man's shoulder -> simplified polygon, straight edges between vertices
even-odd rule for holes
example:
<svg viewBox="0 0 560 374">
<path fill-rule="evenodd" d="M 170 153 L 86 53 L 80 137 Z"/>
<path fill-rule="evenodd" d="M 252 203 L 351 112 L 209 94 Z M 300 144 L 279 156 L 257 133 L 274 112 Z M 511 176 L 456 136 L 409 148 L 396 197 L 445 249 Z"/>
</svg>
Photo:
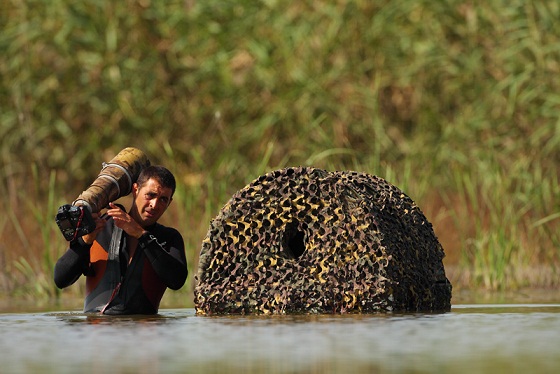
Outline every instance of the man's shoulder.
<svg viewBox="0 0 560 374">
<path fill-rule="evenodd" d="M 172 227 L 166 226 L 162 224 L 158 223 L 155 223 L 152 227 L 148 228 L 148 231 L 152 232 L 155 234 L 161 234 L 167 236 L 182 236 L 178 230 Z"/>
</svg>

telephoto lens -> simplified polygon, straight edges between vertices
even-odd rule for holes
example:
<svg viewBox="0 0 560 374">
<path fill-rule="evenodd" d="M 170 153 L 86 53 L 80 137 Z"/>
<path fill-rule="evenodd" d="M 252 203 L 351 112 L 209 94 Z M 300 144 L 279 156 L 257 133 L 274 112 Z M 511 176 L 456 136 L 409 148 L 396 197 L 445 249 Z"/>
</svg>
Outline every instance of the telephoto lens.
<svg viewBox="0 0 560 374">
<path fill-rule="evenodd" d="M 83 192 L 78 197 L 71 205 L 86 205 L 92 213 L 96 213 L 107 206 L 109 203 L 129 194 L 141 171 L 150 165 L 150 161 L 142 151 L 136 148 L 128 147 L 119 152 L 111 161 L 103 164 L 101 171 L 95 181 Z"/>
<path fill-rule="evenodd" d="M 108 206 L 109 203 L 129 194 L 141 171 L 151 165 L 148 157 L 139 149 L 132 147 L 128 147 L 119 152 L 114 158 L 107 163 L 103 163 L 101 171 L 93 183 L 84 191 L 78 197 L 71 205 L 67 204 L 60 207 L 55 219 L 64 237 L 69 241 L 91 232 L 95 229 L 95 223 L 91 213 L 96 213 Z"/>
</svg>

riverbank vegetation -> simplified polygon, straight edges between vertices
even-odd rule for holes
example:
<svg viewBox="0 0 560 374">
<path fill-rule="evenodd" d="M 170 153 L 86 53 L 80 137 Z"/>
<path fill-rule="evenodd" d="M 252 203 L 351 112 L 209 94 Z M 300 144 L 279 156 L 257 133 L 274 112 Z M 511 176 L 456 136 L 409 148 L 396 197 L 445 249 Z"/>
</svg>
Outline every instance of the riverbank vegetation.
<svg viewBox="0 0 560 374">
<path fill-rule="evenodd" d="M 96 178 L 102 164 L 128 145 L 143 149 L 154 163 L 163 163 L 176 173 L 180 185 L 165 222 L 178 228 L 185 237 L 191 275 L 183 291 L 190 302 L 198 252 L 210 220 L 232 194 L 261 174 L 285 166 L 307 165 L 333 170 L 353 169 L 382 176 L 412 197 L 432 223 L 447 255 L 444 264 L 455 289 L 509 290 L 530 287 L 557 287 L 559 283 L 560 246 L 559 171 L 560 157 L 560 3 L 553 1 L 468 1 L 464 0 L 340 1 L 306 0 L 295 2 L 263 1 L 127 1 L 10 1 L 2 5 L 0 43 L 0 183 L 3 212 L 0 216 L 0 288 L 3 294 L 58 297 L 52 281 L 52 266 L 67 245 L 53 221 L 57 207 L 72 200 Z M 76 286 L 69 293 L 82 291 Z"/>
</svg>

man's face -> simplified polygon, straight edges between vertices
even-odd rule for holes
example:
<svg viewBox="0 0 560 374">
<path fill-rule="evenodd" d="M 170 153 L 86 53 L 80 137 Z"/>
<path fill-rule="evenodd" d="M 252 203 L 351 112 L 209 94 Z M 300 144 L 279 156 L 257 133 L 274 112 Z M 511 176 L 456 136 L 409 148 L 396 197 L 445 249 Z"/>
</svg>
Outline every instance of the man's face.
<svg viewBox="0 0 560 374">
<path fill-rule="evenodd" d="M 164 187 L 154 179 L 149 179 L 140 189 L 136 182 L 133 186 L 133 203 L 130 214 L 143 228 L 145 228 L 157 222 L 172 201 L 172 192 L 171 188 Z"/>
</svg>

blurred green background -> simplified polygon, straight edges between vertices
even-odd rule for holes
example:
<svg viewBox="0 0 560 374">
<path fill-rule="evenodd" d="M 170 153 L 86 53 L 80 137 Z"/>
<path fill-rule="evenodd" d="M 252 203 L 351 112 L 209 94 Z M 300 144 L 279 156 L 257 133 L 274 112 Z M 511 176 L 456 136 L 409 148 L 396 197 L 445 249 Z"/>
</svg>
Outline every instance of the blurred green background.
<svg viewBox="0 0 560 374">
<path fill-rule="evenodd" d="M 67 246 L 53 219 L 59 205 L 70 202 L 95 179 L 102 165 L 127 145 L 145 150 L 152 162 L 166 165 L 176 174 L 180 187 L 164 223 L 177 227 L 185 237 L 191 274 L 179 296 L 191 303 L 197 256 L 210 221 L 232 194 L 263 173 L 287 166 L 307 165 L 333 170 L 357 170 L 382 176 L 411 196 L 429 218 L 446 252 L 445 267 L 455 289 L 513 290 L 523 288 L 557 288 L 559 284 L 560 245 L 558 196 L 560 148 L 560 9 L 559 1 L 486 0 L 399 0 L 200 1 L 6 0 L 0 6 L 0 180 L 2 211 L 0 218 L 0 294 L 59 297 L 51 279 L 53 263 Z M 79 294 L 81 289 L 75 286 L 68 295 Z"/>
</svg>

